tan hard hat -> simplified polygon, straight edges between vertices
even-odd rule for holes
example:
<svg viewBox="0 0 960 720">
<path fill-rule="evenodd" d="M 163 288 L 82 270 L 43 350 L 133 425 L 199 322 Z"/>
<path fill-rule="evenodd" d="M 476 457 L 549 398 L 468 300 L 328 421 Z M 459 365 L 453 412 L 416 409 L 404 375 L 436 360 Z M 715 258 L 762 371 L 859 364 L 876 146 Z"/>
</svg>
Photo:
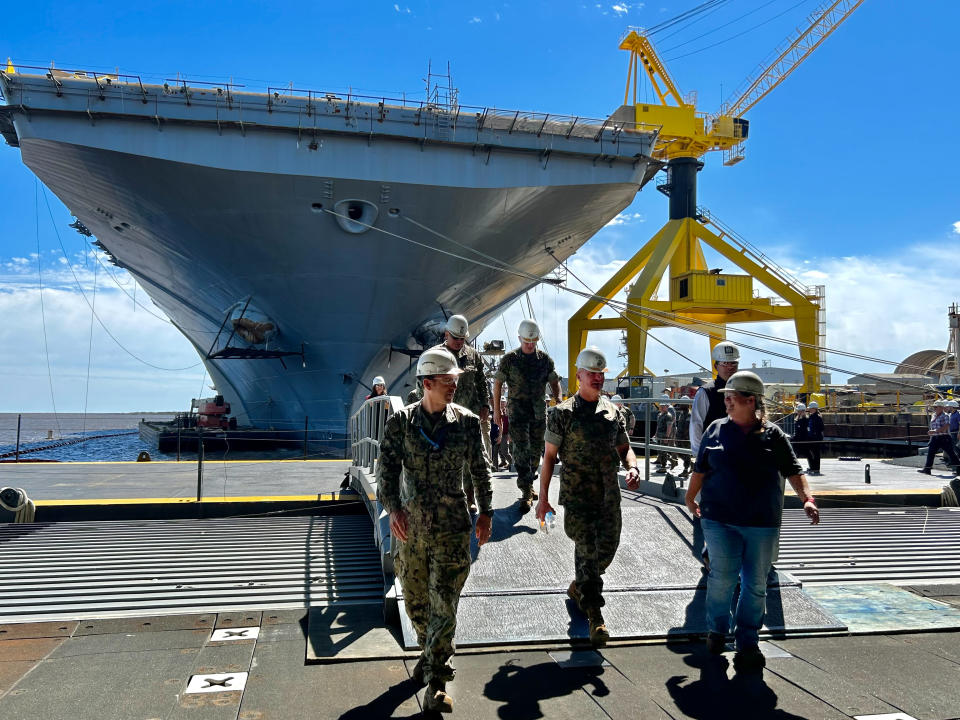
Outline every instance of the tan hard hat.
<svg viewBox="0 0 960 720">
<path fill-rule="evenodd" d="M 466 339 L 470 337 L 467 319 L 462 315 L 452 315 L 447 321 L 444 329 L 453 337 L 457 339 Z"/>
<path fill-rule="evenodd" d="M 740 354 L 738 348 L 732 342 L 724 341 L 717 344 L 713 349 L 711 355 L 713 362 L 739 362 L 740 358 Z"/>
<path fill-rule="evenodd" d="M 458 375 L 463 372 L 458 366 L 456 358 L 447 350 L 440 348 L 432 348 L 423 352 L 418 360 L 416 373 L 419 378 L 435 375 Z"/>
<path fill-rule="evenodd" d="M 576 358 L 576 366 L 578 370 L 583 369 L 592 372 L 605 372 L 608 370 L 605 357 L 602 351 L 594 346 L 583 349 Z"/>
<path fill-rule="evenodd" d="M 738 392 L 751 395 L 762 396 L 764 391 L 764 386 L 760 377 L 754 373 L 749 371 L 737 371 L 727 380 L 722 392 Z M 811 402 L 811 407 L 815 404 Z"/>
<path fill-rule="evenodd" d="M 539 324 L 534 320 L 530 319 L 526 319 L 521 321 L 518 327 L 518 336 L 525 342 L 534 342 L 539 340 L 541 336 Z"/>
</svg>

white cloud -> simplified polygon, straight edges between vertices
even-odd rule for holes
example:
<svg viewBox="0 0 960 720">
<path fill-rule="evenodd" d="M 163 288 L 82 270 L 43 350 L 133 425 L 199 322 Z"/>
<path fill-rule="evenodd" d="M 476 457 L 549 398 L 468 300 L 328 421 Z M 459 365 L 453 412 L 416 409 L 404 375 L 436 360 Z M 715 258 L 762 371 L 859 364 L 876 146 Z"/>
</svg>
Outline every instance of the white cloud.
<svg viewBox="0 0 960 720">
<path fill-rule="evenodd" d="M 478 17 L 474 16 L 469 20 L 469 24 L 477 24 L 482 22 L 482 19 Z"/>
<path fill-rule="evenodd" d="M 642 213 L 636 212 L 632 213 L 627 212 L 621 213 L 616 216 L 606 224 L 606 227 L 625 225 L 637 222 L 645 222 L 645 217 Z"/>
<path fill-rule="evenodd" d="M 960 221 L 956 221 L 958 222 L 953 223 L 953 231 L 958 234 L 960 234 Z"/>
<path fill-rule="evenodd" d="M 399 5 L 395 4 L 393 6 L 396 12 L 401 12 Z"/>
<path fill-rule="evenodd" d="M 620 16 L 624 15 L 628 13 L 630 8 L 627 4 L 615 4 L 611 6 L 612 10 Z"/>
<path fill-rule="evenodd" d="M 185 409 L 189 399 L 199 392 L 203 369 L 191 344 L 176 330 L 142 290 L 135 292 L 138 305 L 134 311 L 132 277 L 124 271 L 108 264 L 104 256 L 99 256 L 105 267 L 97 265 L 91 254 L 78 253 L 70 258 L 44 257 L 42 305 L 35 260 L 27 265 L 0 261 L 0 315 L 6 319 L 0 325 L 0 374 L 18 381 L 5 384 L 0 411 L 27 412 L 48 412 L 53 408 L 46 366 L 49 357 L 57 410 L 63 412 L 83 411 L 88 364 L 87 350 L 90 343 L 91 314 L 89 305 L 77 287 L 77 280 L 106 327 L 129 351 L 155 366 L 191 369 L 173 372 L 159 371 L 134 359 L 116 344 L 94 319 L 90 369 L 90 389 L 87 408 L 90 412 Z M 96 296 L 92 295 L 96 268 Z"/>
</svg>

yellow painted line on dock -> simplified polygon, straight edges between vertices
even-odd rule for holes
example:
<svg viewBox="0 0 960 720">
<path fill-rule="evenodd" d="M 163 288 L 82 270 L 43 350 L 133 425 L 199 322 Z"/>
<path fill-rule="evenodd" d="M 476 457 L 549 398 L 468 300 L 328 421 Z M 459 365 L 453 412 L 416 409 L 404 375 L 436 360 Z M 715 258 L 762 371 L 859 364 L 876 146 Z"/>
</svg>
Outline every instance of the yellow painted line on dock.
<svg viewBox="0 0 960 720">
<path fill-rule="evenodd" d="M 112 505 L 161 504 L 197 504 L 196 497 L 189 498 L 115 498 L 93 499 L 55 500 L 41 500 L 35 501 L 36 506 L 79 506 Z M 339 494 L 331 493 L 325 493 L 314 495 L 268 496 L 243 496 L 211 498 L 204 498 L 203 503 L 240 503 L 275 502 L 332 501 L 340 499 Z"/>
<path fill-rule="evenodd" d="M 861 490 L 828 490 L 812 491 L 815 497 L 823 497 L 837 495 L 934 495 L 938 496 L 941 495 L 941 490 L 925 488 L 903 489 L 865 489 Z"/>
<path fill-rule="evenodd" d="M 177 465 L 196 465 L 196 460 L 154 460 L 143 462 L 135 461 L 90 461 L 36 462 L 8 463 L 19 468 L 38 467 L 49 467 L 52 463 L 59 466 L 82 465 L 93 465 L 97 466 L 112 465 L 137 465 L 142 466 L 170 464 Z M 348 459 L 296 459 L 230 460 L 208 459 L 204 463 L 211 464 L 254 464 L 277 463 L 337 463 L 352 462 Z"/>
</svg>

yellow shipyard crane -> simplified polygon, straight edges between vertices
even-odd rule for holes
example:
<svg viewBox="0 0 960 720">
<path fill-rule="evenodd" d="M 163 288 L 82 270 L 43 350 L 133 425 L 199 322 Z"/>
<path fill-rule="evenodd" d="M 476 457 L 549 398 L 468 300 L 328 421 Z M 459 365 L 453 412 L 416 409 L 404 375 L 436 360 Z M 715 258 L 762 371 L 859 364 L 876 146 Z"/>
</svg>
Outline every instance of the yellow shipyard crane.
<svg viewBox="0 0 960 720">
<path fill-rule="evenodd" d="M 669 221 L 568 320 L 569 392 L 576 392 L 575 356 L 585 347 L 589 330 L 621 330 L 626 332 L 627 376 L 639 376 L 643 372 L 648 331 L 658 327 L 683 327 L 709 334 L 710 348 L 726 338 L 727 323 L 794 321 L 804 380 L 801 392 L 818 392 L 825 339 L 824 286 L 808 287 L 697 205 L 697 174 L 703 166 L 702 157 L 710 151 L 723 151 L 725 166 L 742 161 L 750 124 L 743 116 L 784 80 L 865 0 L 836 0 L 822 4 L 811 16 L 809 24 L 789 37 L 770 61 L 746 81 L 731 101 L 713 115 L 697 111 L 695 97 L 683 97 L 648 37 L 639 29 L 629 29 L 619 46 L 631 54 L 623 106 L 612 116 L 614 121 L 662 127 L 652 155 L 666 164 L 666 180 L 657 188 L 669 197 Z M 707 267 L 702 244 L 711 248 L 746 274 L 725 274 Z M 627 309 L 614 318 L 597 317 L 602 308 L 629 285 Z M 659 101 L 651 103 L 638 102 L 637 85 L 643 71 Z M 668 300 L 652 298 L 669 267 Z M 779 297 L 775 298 L 754 297 L 754 278 Z"/>
</svg>

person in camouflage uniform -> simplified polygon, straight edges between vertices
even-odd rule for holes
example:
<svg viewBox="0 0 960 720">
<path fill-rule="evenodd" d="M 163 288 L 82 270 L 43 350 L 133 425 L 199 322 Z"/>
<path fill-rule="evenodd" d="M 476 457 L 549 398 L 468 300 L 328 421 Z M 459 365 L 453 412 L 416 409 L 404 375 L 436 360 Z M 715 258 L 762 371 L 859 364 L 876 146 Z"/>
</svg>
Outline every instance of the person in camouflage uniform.
<svg viewBox="0 0 960 720">
<path fill-rule="evenodd" d="M 467 409 L 452 402 L 461 371 L 455 358 L 446 350 L 430 349 L 421 354 L 416 371 L 424 386 L 424 398 L 405 407 L 387 420 L 377 467 L 377 498 L 389 516 L 391 534 L 400 544 L 394 567 L 401 583 L 406 611 L 414 628 L 422 654 L 412 674 L 417 681 L 428 685 L 423 709 L 444 712 L 452 710 L 452 700 L 446 692 L 446 683 L 455 676 L 450 661 L 455 649 L 454 640 L 459 596 L 470 570 L 470 532 L 472 525 L 461 480 L 465 467 L 470 469 L 480 510 L 475 533 L 481 546 L 490 538 L 492 517 L 492 490 L 488 465 L 483 449 L 479 418 Z"/>
<path fill-rule="evenodd" d="M 433 349 L 445 349 L 457 359 L 457 363 L 462 372 L 459 378 L 453 402 L 467 408 L 473 413 L 480 415 L 482 407 L 488 404 L 490 394 L 482 358 L 475 348 L 465 342 L 469 337 L 468 321 L 461 315 L 453 315 L 447 321 L 444 331 L 444 341 Z M 472 514 L 477 511 L 471 473 L 467 468 L 463 474 L 463 484 Z M 481 427 L 489 438 L 489 418 L 485 421 L 481 420 Z M 489 452 L 487 454 L 488 464 L 490 461 Z"/>
<path fill-rule="evenodd" d="M 521 506 L 524 511 L 529 510 L 533 500 L 537 498 L 533 485 L 540 459 L 541 444 L 546 426 L 546 408 L 544 396 L 545 387 L 549 383 L 552 397 L 557 401 L 560 396 L 559 377 L 555 370 L 554 362 L 546 352 L 538 350 L 536 346 L 540 336 L 540 328 L 534 320 L 523 320 L 518 329 L 520 347 L 503 355 L 496 375 L 493 391 L 495 405 L 493 414 L 500 415 L 499 401 L 503 383 L 508 385 L 508 413 L 513 451 L 514 463 L 517 473 L 517 485 L 521 492 Z"/>
<path fill-rule="evenodd" d="M 538 518 L 543 522 L 547 512 L 555 512 L 548 499 L 548 491 L 558 456 L 562 464 L 558 502 L 565 507 L 564 530 L 574 542 L 575 579 L 569 586 L 568 595 L 588 617 L 591 642 L 596 646 L 603 646 L 609 638 L 601 610 L 604 604 L 602 575 L 613 560 L 619 544 L 621 528 L 620 493 L 618 470 L 621 461 L 627 469 L 627 488 L 637 490 L 639 475 L 636 457 L 629 443 L 624 416 L 613 403 L 601 395 L 606 367 L 605 357 L 598 348 L 588 347 L 576 359 L 578 392 L 560 404 L 551 415 L 545 434 L 544 460 L 540 473 L 540 497 L 536 512 Z"/>
</svg>

